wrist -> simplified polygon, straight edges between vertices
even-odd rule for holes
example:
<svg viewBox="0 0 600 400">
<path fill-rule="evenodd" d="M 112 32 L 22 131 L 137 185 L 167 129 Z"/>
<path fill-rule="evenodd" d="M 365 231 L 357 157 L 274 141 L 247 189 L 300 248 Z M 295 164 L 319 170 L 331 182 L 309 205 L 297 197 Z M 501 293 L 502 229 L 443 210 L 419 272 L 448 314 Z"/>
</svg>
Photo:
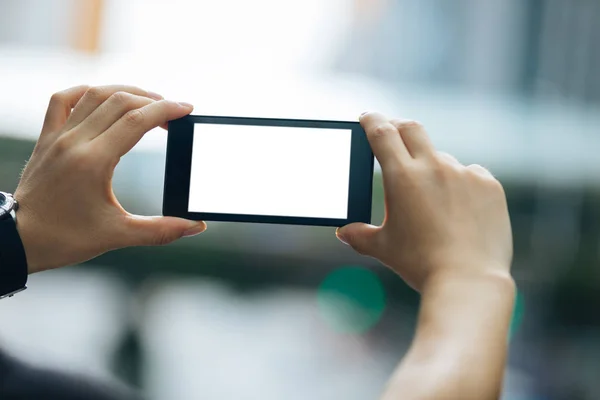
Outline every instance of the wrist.
<svg viewBox="0 0 600 400">
<path fill-rule="evenodd" d="M 485 270 L 472 271 L 442 270 L 434 273 L 426 280 L 423 286 L 422 293 L 424 295 L 441 289 L 463 291 L 467 295 L 474 292 L 480 292 L 476 289 L 488 290 L 492 289 L 494 294 L 500 294 L 511 298 L 515 296 L 516 290 L 516 284 L 508 269 L 490 268 Z"/>
<path fill-rule="evenodd" d="M 36 233 L 33 227 L 31 215 L 25 207 L 21 206 L 19 210 L 16 214 L 17 216 L 17 222 L 16 226 L 24 248 L 27 262 L 28 274 L 32 274 L 44 270 L 43 263 L 39 260 L 44 259 L 39 257 L 36 242 Z"/>
<path fill-rule="evenodd" d="M 418 329 L 418 336 L 439 343 L 444 343 L 451 348 L 465 344 L 465 339 L 469 338 L 467 342 L 474 342 L 482 340 L 481 334 L 485 334 L 485 341 L 492 343 L 501 343 L 496 341 L 506 337 L 509 328 L 516 295 L 516 284 L 508 272 L 488 271 L 467 274 L 456 271 L 445 271 L 432 276 L 422 290 L 421 306 Z M 450 329 L 455 335 L 448 335 Z"/>
</svg>

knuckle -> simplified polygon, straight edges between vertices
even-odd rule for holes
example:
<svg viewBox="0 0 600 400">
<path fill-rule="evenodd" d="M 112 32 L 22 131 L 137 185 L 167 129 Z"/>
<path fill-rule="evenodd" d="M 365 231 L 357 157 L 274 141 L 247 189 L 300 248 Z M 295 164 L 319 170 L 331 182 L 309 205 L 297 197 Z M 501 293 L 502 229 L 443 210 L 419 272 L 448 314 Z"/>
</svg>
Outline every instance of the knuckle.
<svg viewBox="0 0 600 400">
<path fill-rule="evenodd" d="M 478 165 L 471 165 L 465 169 L 471 178 L 482 183 L 486 187 L 499 192 L 504 193 L 504 188 L 502 184 L 489 170 L 482 166 Z"/>
<path fill-rule="evenodd" d="M 448 172 L 449 166 L 449 165 L 443 158 L 438 156 L 434 158 L 431 162 L 430 169 L 435 173 L 441 174 L 444 173 L 444 174 Z"/>
<path fill-rule="evenodd" d="M 496 191 L 503 194 L 505 193 L 504 188 L 501 182 L 497 179 L 492 176 L 488 179 L 487 180 L 489 187 Z"/>
<path fill-rule="evenodd" d="M 71 167 L 79 170 L 83 169 L 87 166 L 93 165 L 97 165 L 97 156 L 92 152 L 88 151 L 88 146 L 80 144 L 75 145 L 71 145 L 65 158 Z"/>
<path fill-rule="evenodd" d="M 70 92 L 70 94 L 72 90 L 77 90 L 77 92 L 81 92 L 84 96 L 91 88 L 92 90 L 92 86 L 85 84 L 81 84 L 83 85 L 76 86 L 69 89 L 64 92 Z"/>
<path fill-rule="evenodd" d="M 461 172 L 459 166 L 454 165 L 450 163 L 443 159 L 435 159 L 432 163 L 430 167 L 432 173 L 436 180 L 441 181 L 447 181 L 459 176 Z"/>
<path fill-rule="evenodd" d="M 482 166 L 477 164 L 472 164 L 474 165 L 469 165 L 466 169 L 472 176 L 477 177 L 484 180 L 496 180 L 495 178 L 490 171 L 486 168 Z"/>
<path fill-rule="evenodd" d="M 391 127 L 387 124 L 379 124 L 372 129 L 370 133 L 371 138 L 377 140 L 387 136 L 391 133 Z"/>
<path fill-rule="evenodd" d="M 125 92 L 119 91 L 120 92 L 116 92 L 110 96 L 109 101 L 115 105 L 117 107 L 122 108 L 126 108 L 132 104 L 133 96 Z"/>
<path fill-rule="evenodd" d="M 80 172 L 85 171 L 89 172 L 97 169 L 101 164 L 100 154 L 88 151 L 87 146 L 78 144 L 68 135 L 63 135 L 55 141 L 52 147 L 52 157 L 61 159 L 71 170 Z"/>
<path fill-rule="evenodd" d="M 160 100 L 159 102 L 158 100 L 159 109 L 158 107 L 160 115 L 166 117 L 171 111 L 180 109 L 180 105 L 177 102 L 169 100 Z"/>
<path fill-rule="evenodd" d="M 455 157 L 448 153 L 438 151 L 435 156 L 433 160 L 433 164 L 437 167 L 449 171 L 454 170 L 458 170 L 463 166 Z"/>
<path fill-rule="evenodd" d="M 166 122 L 170 119 L 170 115 L 181 108 L 177 102 L 165 100 L 158 101 L 158 106 L 156 109 L 156 116 L 158 120 Z"/>
<path fill-rule="evenodd" d="M 70 167 L 80 170 L 88 167 L 95 167 L 99 165 L 102 157 L 102 153 L 90 151 L 89 145 L 78 142 L 76 138 L 76 132 L 68 132 L 58 137 L 49 148 L 50 156 L 56 159 L 60 159 Z"/>
<path fill-rule="evenodd" d="M 73 144 L 70 135 L 64 134 L 63 134 L 54 141 L 52 148 L 56 156 L 57 155 L 61 155 L 67 152 L 72 148 Z"/>
<path fill-rule="evenodd" d="M 53 104 L 62 104 L 66 102 L 66 95 L 63 90 L 62 92 L 57 92 L 52 95 L 50 99 L 50 103 Z"/>
<path fill-rule="evenodd" d="M 420 122 L 412 120 L 403 120 L 401 121 L 397 121 L 396 126 L 399 131 L 405 131 L 420 130 L 424 129 L 424 127 Z"/>
<path fill-rule="evenodd" d="M 466 172 L 468 176 L 472 179 L 478 180 L 485 181 L 489 179 L 489 176 L 485 173 L 483 171 L 472 168 L 466 168 Z"/>
<path fill-rule="evenodd" d="M 94 101 L 101 101 L 104 99 L 105 95 L 105 90 L 100 87 L 91 87 L 86 91 L 85 96 L 87 98 Z"/>
<path fill-rule="evenodd" d="M 445 164 L 453 165 L 461 165 L 457 158 L 451 154 L 443 151 L 438 151 L 437 150 L 436 155 L 437 160 Z"/>
<path fill-rule="evenodd" d="M 178 238 L 172 234 L 174 233 L 163 230 L 159 231 L 153 236 L 150 244 L 154 246 L 163 246 L 169 244 L 173 242 Z"/>
<path fill-rule="evenodd" d="M 127 112 L 123 117 L 124 122 L 127 126 L 132 127 L 138 126 L 139 125 L 143 123 L 145 118 L 144 113 L 139 109 L 135 109 Z"/>
<path fill-rule="evenodd" d="M 475 172 L 479 171 L 480 172 L 489 173 L 489 171 L 484 167 L 478 164 L 472 164 L 468 166 L 469 169 Z"/>
<path fill-rule="evenodd" d="M 137 86 L 129 86 L 126 90 L 129 92 L 142 96 L 146 96 L 148 95 L 148 91 Z"/>
</svg>

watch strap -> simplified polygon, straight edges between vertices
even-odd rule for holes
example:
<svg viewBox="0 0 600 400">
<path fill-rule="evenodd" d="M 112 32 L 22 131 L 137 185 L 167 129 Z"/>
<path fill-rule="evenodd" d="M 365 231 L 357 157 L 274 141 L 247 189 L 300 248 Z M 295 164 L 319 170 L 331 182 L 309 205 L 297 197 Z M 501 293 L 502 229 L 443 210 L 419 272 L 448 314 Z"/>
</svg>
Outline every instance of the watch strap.
<svg viewBox="0 0 600 400">
<path fill-rule="evenodd" d="M 26 285 L 28 276 L 28 270 L 25 250 L 14 220 L 12 217 L 0 219 L 0 298 L 9 297 L 16 293 L 26 289 Z"/>
</svg>

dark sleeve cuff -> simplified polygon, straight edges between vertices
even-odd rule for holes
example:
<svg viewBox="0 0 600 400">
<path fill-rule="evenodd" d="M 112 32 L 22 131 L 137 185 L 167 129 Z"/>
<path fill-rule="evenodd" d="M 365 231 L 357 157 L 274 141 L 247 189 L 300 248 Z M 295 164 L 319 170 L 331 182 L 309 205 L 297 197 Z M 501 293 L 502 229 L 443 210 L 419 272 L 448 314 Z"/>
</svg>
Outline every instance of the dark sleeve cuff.
<svg viewBox="0 0 600 400">
<path fill-rule="evenodd" d="M 27 261 L 24 247 L 18 232 L 15 222 L 12 218 L 0 219 L 0 296 L 4 296 L 25 288 L 28 276 L 28 272 Z"/>
</svg>

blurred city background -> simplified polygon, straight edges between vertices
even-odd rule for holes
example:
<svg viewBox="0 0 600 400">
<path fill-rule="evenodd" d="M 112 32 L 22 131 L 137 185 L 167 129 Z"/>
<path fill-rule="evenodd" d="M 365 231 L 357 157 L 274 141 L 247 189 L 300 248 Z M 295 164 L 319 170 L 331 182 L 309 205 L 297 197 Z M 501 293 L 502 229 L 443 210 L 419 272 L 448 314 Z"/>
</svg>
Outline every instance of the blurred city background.
<svg viewBox="0 0 600 400">
<path fill-rule="evenodd" d="M 365 110 L 379 110 L 391 116 L 417 119 L 426 125 L 438 149 L 454 153 L 462 162 L 486 165 L 506 186 L 516 242 L 514 272 L 519 290 L 511 334 L 504 400 L 600 399 L 600 140 L 600 0 L 0 0 L 0 190 L 12 192 L 39 133 L 50 94 L 76 84 L 131 83 L 196 106 L 195 114 L 354 120 Z M 32 276 L 28 291 L 0 303 L 0 347 L 30 362 L 97 377 L 118 379 L 140 388 L 152 399 L 375 399 L 407 347 L 413 333 L 419 297 L 398 278 L 371 259 L 360 257 L 337 241 L 331 228 L 224 223 L 210 223 L 207 233 L 163 248 L 137 248 L 113 252 L 84 265 Z M 155 129 L 122 161 L 115 174 L 115 192 L 125 207 L 134 213 L 159 214 L 161 209 L 166 133 Z M 377 172 L 374 187 L 374 223 L 383 220 L 382 180 Z"/>
</svg>

